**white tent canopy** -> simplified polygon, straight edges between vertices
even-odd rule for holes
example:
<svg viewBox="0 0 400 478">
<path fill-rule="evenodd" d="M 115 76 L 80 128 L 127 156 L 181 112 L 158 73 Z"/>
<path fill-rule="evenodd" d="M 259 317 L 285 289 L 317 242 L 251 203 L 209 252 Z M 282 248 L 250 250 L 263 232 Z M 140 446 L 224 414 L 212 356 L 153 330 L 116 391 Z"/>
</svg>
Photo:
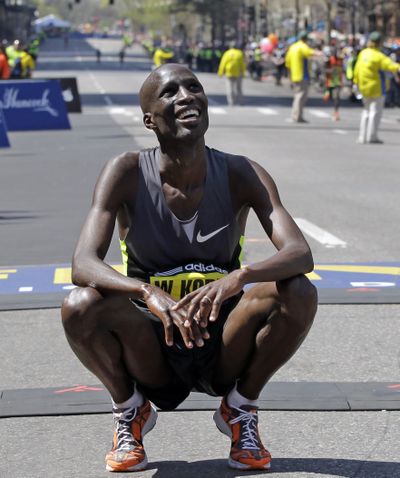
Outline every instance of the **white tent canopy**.
<svg viewBox="0 0 400 478">
<path fill-rule="evenodd" d="M 48 15 L 46 16 L 38 19 L 33 22 L 33 24 L 36 30 L 45 30 L 49 28 L 55 28 L 66 29 L 70 28 L 71 24 L 67 21 L 63 20 L 59 18 L 54 15 Z"/>
</svg>

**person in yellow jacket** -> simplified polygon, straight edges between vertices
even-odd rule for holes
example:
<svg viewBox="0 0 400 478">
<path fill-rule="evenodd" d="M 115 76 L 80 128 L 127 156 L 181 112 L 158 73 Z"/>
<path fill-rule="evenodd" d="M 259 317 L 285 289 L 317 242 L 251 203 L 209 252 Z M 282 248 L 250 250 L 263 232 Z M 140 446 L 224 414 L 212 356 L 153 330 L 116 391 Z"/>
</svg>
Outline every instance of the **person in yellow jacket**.
<svg viewBox="0 0 400 478">
<path fill-rule="evenodd" d="M 376 144 L 384 143 L 378 136 L 378 132 L 380 121 L 382 117 L 385 99 L 385 71 L 389 71 L 395 73 L 400 74 L 400 64 L 393 61 L 378 49 L 382 41 L 382 35 L 377 31 L 370 34 L 366 48 L 360 52 L 355 67 L 353 80 L 362 95 L 363 107 L 360 126 L 359 135 L 357 142 L 361 144 L 369 143 Z"/>
<path fill-rule="evenodd" d="M 28 79 L 32 77 L 32 73 L 35 67 L 35 62 L 28 50 L 28 48 L 24 48 L 21 54 L 21 78 L 24 79 Z"/>
<path fill-rule="evenodd" d="M 165 45 L 161 45 L 155 50 L 153 58 L 153 62 L 154 68 L 156 68 L 172 60 L 174 56 L 174 52 Z"/>
<path fill-rule="evenodd" d="M 246 70 L 246 64 L 244 54 L 242 50 L 238 48 L 236 44 L 232 43 L 229 49 L 224 52 L 219 63 L 218 76 L 225 76 L 227 84 L 227 101 L 230 106 L 238 105 L 242 104 L 243 93 L 242 92 L 242 80 Z"/>
<path fill-rule="evenodd" d="M 299 35 L 298 40 L 289 47 L 285 57 L 285 65 L 290 73 L 290 78 L 294 91 L 294 97 L 292 107 L 292 112 L 291 117 L 294 122 L 304 123 L 308 122 L 303 118 L 303 111 L 307 100 L 310 81 L 309 59 L 316 56 L 320 56 L 323 54 L 312 48 L 307 44 L 308 38 L 307 32 L 303 31 Z"/>
</svg>

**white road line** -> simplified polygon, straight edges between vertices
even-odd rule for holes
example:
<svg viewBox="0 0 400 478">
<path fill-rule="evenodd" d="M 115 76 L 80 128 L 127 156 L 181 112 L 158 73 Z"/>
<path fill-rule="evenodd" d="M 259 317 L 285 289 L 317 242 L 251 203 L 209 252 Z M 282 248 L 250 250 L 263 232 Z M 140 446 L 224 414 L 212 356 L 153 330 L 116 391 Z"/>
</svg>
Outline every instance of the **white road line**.
<svg viewBox="0 0 400 478">
<path fill-rule="evenodd" d="M 337 247 L 338 246 L 343 248 L 347 247 L 347 243 L 321 228 L 310 222 L 305 219 L 299 218 L 293 218 L 298 226 L 304 233 L 317 241 L 325 246 L 329 248 Z"/>
<path fill-rule="evenodd" d="M 347 131 L 340 129 L 335 129 L 334 128 L 333 133 L 341 135 L 346 135 L 348 134 Z"/>
<path fill-rule="evenodd" d="M 330 118 L 330 115 L 327 113 L 323 111 L 316 109 L 308 109 L 309 113 L 316 117 L 321 118 Z"/>
<path fill-rule="evenodd" d="M 19 290 L 19 292 L 31 292 L 33 291 L 33 287 L 23 286 L 25 287 L 21 287 L 17 290 Z"/>
<path fill-rule="evenodd" d="M 395 287 L 396 285 L 396 283 L 388 282 L 350 282 L 351 286 L 354 287 L 358 288 L 359 287 L 385 287 Z"/>
<path fill-rule="evenodd" d="M 268 115 L 278 115 L 278 111 L 274 109 L 267 107 L 263 107 L 265 108 L 257 108 L 257 111 L 261 113 L 261 114 Z"/>
<path fill-rule="evenodd" d="M 218 107 L 209 107 L 209 112 L 212 114 L 217 114 L 222 115 L 227 114 L 227 112 L 224 108 Z"/>
</svg>

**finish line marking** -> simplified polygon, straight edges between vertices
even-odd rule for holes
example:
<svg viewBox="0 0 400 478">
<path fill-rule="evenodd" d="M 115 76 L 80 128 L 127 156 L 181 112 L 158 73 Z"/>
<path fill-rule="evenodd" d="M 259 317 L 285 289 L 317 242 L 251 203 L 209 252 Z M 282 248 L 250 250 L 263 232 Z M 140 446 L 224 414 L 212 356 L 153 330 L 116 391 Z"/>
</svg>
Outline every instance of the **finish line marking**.
<svg viewBox="0 0 400 478">
<path fill-rule="evenodd" d="M 321 228 L 303 218 L 293 218 L 298 226 L 304 233 L 323 245 L 329 248 L 338 247 L 347 248 L 347 243 Z"/>
</svg>

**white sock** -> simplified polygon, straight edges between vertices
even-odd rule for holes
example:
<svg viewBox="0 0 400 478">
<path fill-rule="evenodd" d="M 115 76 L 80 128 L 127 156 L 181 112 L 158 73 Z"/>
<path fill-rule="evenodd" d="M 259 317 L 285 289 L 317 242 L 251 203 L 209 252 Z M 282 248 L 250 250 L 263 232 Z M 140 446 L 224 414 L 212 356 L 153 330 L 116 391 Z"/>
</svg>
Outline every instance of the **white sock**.
<svg viewBox="0 0 400 478">
<path fill-rule="evenodd" d="M 136 384 L 134 384 L 134 392 L 132 396 L 130 398 L 123 402 L 119 403 L 114 402 L 113 398 L 112 400 L 113 406 L 120 409 L 136 408 L 142 406 L 144 402 L 144 397 L 141 392 L 137 389 Z"/>
<path fill-rule="evenodd" d="M 227 402 L 229 406 L 232 406 L 237 408 L 241 408 L 242 405 L 247 405 L 258 406 L 258 400 L 251 400 L 247 398 L 240 394 L 237 390 L 237 385 L 235 384 L 234 388 L 230 391 L 227 397 Z"/>
</svg>

